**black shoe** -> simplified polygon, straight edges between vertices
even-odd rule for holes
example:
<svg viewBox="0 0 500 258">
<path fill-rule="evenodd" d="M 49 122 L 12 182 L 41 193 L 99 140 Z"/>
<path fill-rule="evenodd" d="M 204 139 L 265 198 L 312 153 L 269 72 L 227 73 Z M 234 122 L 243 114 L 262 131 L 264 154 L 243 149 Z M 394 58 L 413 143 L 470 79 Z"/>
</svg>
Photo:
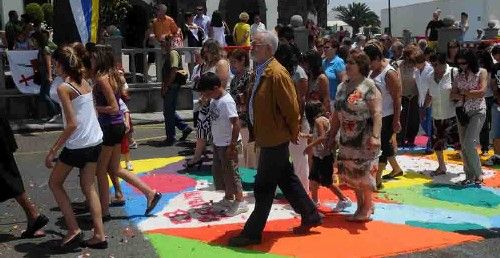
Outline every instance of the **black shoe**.
<svg viewBox="0 0 500 258">
<path fill-rule="evenodd" d="M 49 221 L 49 220 L 45 215 L 41 214 L 31 223 L 28 222 L 28 226 L 26 230 L 21 234 L 21 238 L 33 238 L 35 233 L 46 225 Z"/>
<path fill-rule="evenodd" d="M 164 147 L 173 146 L 175 144 L 175 140 L 167 139 L 161 142 L 160 143 L 159 145 Z"/>
<path fill-rule="evenodd" d="M 185 141 L 189 135 L 190 135 L 193 130 L 191 127 L 187 127 L 187 128 L 183 130 L 182 135 L 181 139 L 180 137 L 179 140 L 180 141 Z"/>
<path fill-rule="evenodd" d="M 149 215 L 151 211 L 155 208 L 162 196 L 163 195 L 159 192 L 156 192 L 151 203 L 147 208 L 144 215 L 147 216 Z"/>
<path fill-rule="evenodd" d="M 256 245 L 261 243 L 261 240 L 259 239 L 255 239 L 249 238 L 245 236 L 241 235 L 238 236 L 234 237 L 233 237 L 229 239 L 228 245 L 232 247 L 243 247 L 251 245 Z"/>
<path fill-rule="evenodd" d="M 294 227 L 293 229 L 293 233 L 299 235 L 308 234 L 312 228 L 320 226 L 322 224 L 322 220 L 320 216 L 318 214 L 318 218 L 312 222 L 310 222 L 304 223 L 297 227 Z"/>
<path fill-rule="evenodd" d="M 80 247 L 84 248 L 97 249 L 107 249 L 108 247 L 108 242 L 105 240 L 100 242 L 95 243 L 91 244 L 87 242 L 89 241 L 84 241 L 80 243 Z"/>
<path fill-rule="evenodd" d="M 191 163 L 190 162 L 191 160 L 185 162 L 184 167 L 184 168 L 189 169 L 190 169 L 196 166 L 198 171 L 200 170 L 202 165 L 203 165 L 203 160 L 201 159 L 195 162 Z"/>
</svg>

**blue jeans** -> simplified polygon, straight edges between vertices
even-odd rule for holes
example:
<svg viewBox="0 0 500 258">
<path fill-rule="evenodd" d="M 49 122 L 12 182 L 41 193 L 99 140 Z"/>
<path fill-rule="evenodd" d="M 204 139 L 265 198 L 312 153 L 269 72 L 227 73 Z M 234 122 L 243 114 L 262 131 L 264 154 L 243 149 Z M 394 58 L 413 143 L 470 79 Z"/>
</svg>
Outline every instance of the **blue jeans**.
<svg viewBox="0 0 500 258">
<path fill-rule="evenodd" d="M 166 137 L 167 141 L 171 141 L 175 140 L 175 127 L 182 131 L 188 128 L 188 124 L 184 122 L 176 112 L 176 108 L 178 95 L 180 86 L 173 83 L 168 89 L 165 94 L 163 102 L 163 112 L 165 125 Z"/>
<path fill-rule="evenodd" d="M 432 110 L 429 106 L 429 108 L 425 108 L 421 107 L 420 110 L 420 114 L 421 119 L 420 124 L 425 133 L 429 138 L 428 142 L 427 143 L 426 150 L 432 151 L 432 141 L 430 140 L 432 136 L 433 123 L 432 114 Z"/>
</svg>

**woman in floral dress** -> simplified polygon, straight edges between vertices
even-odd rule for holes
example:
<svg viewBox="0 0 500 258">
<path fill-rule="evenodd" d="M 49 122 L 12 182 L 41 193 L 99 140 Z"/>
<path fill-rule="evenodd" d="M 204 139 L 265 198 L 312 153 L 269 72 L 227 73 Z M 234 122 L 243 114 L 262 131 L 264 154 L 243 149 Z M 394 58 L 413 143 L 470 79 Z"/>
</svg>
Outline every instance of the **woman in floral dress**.
<svg viewBox="0 0 500 258">
<path fill-rule="evenodd" d="M 375 178 L 378 168 L 378 158 L 380 151 L 380 137 L 382 121 L 381 104 L 381 94 L 372 80 L 366 78 L 369 72 L 369 59 L 365 54 L 356 53 L 348 59 L 346 70 L 349 79 L 339 86 L 335 100 L 335 106 L 331 121 L 332 126 L 329 137 L 330 147 L 335 143 L 335 135 L 340 132 L 338 160 L 338 168 L 341 179 L 355 189 L 358 207 L 353 215 L 348 217 L 348 221 L 363 222 L 371 220 L 370 216 L 373 212 L 372 192 L 376 190 L 376 182 Z"/>
</svg>

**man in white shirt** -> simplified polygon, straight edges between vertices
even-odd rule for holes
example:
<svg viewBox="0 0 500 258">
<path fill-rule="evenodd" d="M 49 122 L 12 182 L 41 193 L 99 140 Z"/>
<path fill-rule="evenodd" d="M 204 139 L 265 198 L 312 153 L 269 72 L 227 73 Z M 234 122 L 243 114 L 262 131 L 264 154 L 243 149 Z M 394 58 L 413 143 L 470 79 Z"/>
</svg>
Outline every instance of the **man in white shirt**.
<svg viewBox="0 0 500 258">
<path fill-rule="evenodd" d="M 251 25 L 250 34 L 251 39 L 253 39 L 253 37 L 256 33 L 266 31 L 266 26 L 261 22 L 261 18 L 259 14 L 255 14 L 254 19 L 254 23 Z"/>
<path fill-rule="evenodd" d="M 199 5 L 196 8 L 196 15 L 194 19 L 194 23 L 200 27 L 201 28 L 202 28 L 206 36 L 208 34 L 211 18 L 205 14 L 205 10 L 203 6 Z"/>
<path fill-rule="evenodd" d="M 412 57 L 415 64 L 416 69 L 414 73 L 419 95 L 419 99 L 420 115 L 421 126 L 425 133 L 429 138 L 432 137 L 432 130 L 433 126 L 432 119 L 432 113 L 429 101 L 425 100 L 429 98 L 429 79 L 432 75 L 434 70 L 431 64 L 427 62 L 423 51 L 418 50 Z M 432 153 L 432 148 L 431 141 L 429 140 L 426 147 L 426 153 Z"/>
</svg>

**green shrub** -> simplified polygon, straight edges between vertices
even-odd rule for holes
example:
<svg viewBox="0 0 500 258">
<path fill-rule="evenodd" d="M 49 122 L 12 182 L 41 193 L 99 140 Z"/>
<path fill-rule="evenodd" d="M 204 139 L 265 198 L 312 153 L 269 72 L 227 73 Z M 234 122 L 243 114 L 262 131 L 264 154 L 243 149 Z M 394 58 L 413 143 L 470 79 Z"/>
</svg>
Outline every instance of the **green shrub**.
<svg viewBox="0 0 500 258">
<path fill-rule="evenodd" d="M 42 7 L 46 24 L 50 27 L 53 27 L 53 8 L 52 4 L 48 3 L 44 3 L 41 7 Z"/>
<path fill-rule="evenodd" d="M 34 23 L 40 23 L 44 21 L 44 12 L 39 4 L 35 3 L 29 3 L 25 8 L 25 13 L 29 15 Z"/>
</svg>

